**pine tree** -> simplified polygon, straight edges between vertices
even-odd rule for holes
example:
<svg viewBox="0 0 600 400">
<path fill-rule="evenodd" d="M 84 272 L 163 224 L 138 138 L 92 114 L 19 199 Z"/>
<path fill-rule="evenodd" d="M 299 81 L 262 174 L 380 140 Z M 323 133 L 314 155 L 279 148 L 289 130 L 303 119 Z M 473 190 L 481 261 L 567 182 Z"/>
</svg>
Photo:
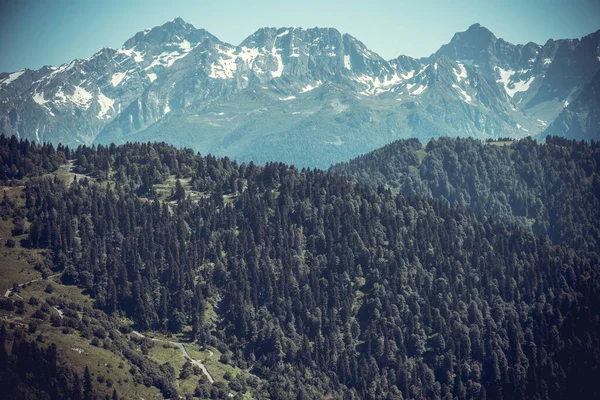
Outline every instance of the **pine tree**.
<svg viewBox="0 0 600 400">
<path fill-rule="evenodd" d="M 185 190 L 179 178 L 176 180 L 175 189 L 172 198 L 173 200 L 177 201 L 182 200 L 184 199 L 186 195 Z"/>
<path fill-rule="evenodd" d="M 93 392 L 93 386 L 91 374 L 89 370 L 88 366 L 86 366 L 84 371 L 83 392 L 83 400 L 92 400 Z"/>
</svg>

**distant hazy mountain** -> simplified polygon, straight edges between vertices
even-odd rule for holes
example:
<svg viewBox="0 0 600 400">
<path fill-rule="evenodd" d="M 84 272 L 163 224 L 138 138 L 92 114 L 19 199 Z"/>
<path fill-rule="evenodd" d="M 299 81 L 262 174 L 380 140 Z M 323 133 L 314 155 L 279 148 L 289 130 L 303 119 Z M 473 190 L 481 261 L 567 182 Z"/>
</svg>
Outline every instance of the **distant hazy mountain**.
<svg viewBox="0 0 600 400">
<path fill-rule="evenodd" d="M 496 37 L 477 23 L 455 37 L 431 56 L 420 60 L 405 56 L 386 61 L 355 38 L 331 28 L 261 28 L 237 46 L 222 42 L 214 36 L 177 18 L 159 27 L 137 33 L 118 50 L 104 48 L 88 59 L 76 60 L 67 65 L 0 74 L 0 132 L 34 140 L 72 144 L 160 140 L 242 160 L 266 161 L 281 160 L 301 166 L 325 167 L 389 143 L 397 138 L 452 136 L 492 137 L 538 135 L 560 115 L 564 122 L 552 128 L 568 132 L 571 137 L 597 138 L 600 133 L 589 124 L 570 129 L 573 120 L 560 114 L 569 103 L 597 112 L 593 78 L 600 69 L 600 31 L 579 40 L 550 40 L 543 46 L 532 43 L 516 46 Z"/>
<path fill-rule="evenodd" d="M 597 72 L 591 82 L 585 86 L 583 91 L 566 107 L 544 132 L 544 135 L 551 135 L 562 136 L 571 139 L 584 139 L 589 140 L 591 139 L 600 140 L 600 72 Z"/>
</svg>

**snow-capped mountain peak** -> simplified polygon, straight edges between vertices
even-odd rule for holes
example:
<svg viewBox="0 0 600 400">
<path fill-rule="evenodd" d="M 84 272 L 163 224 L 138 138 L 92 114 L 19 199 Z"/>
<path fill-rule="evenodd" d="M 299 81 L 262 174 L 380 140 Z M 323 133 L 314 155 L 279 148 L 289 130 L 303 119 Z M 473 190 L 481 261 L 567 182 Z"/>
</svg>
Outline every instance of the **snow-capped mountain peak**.
<svg viewBox="0 0 600 400">
<path fill-rule="evenodd" d="M 39 141 L 63 142 L 68 144 L 133 140 L 166 140 L 219 154 L 257 159 L 269 141 L 250 141 L 253 136 L 271 132 L 271 140 L 310 140 L 336 152 L 331 162 L 351 157 L 376 145 L 382 145 L 395 138 L 414 136 L 423 138 L 440 135 L 488 137 L 537 135 L 585 90 L 600 67 L 600 31 L 578 40 L 549 40 L 543 46 L 533 43 L 514 45 L 500 38 L 478 23 L 457 34 L 430 57 L 418 60 L 404 55 L 387 61 L 354 37 L 332 28 L 268 27 L 259 29 L 237 45 L 223 42 L 207 31 L 196 28 L 179 17 L 160 26 L 138 32 L 118 49 L 102 48 L 91 56 L 58 66 L 0 74 L 0 131 Z"/>
</svg>

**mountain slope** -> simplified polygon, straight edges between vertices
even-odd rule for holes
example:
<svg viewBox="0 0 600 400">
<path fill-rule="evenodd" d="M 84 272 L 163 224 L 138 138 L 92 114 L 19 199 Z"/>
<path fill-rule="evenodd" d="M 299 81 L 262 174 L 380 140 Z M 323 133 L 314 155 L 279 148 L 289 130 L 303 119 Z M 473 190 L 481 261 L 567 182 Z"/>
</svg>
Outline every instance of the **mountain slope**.
<svg viewBox="0 0 600 400">
<path fill-rule="evenodd" d="M 579 40 L 550 40 L 543 46 L 532 43 L 513 46 L 477 23 L 455 37 L 430 57 L 419 60 L 406 56 L 386 61 L 357 39 L 332 28 L 261 28 L 236 46 L 221 41 L 211 34 L 177 18 L 159 27 L 139 32 L 117 50 L 103 49 L 89 59 L 77 60 L 58 68 L 45 67 L 37 71 L 26 70 L 0 76 L 0 131 L 32 140 L 71 144 L 159 140 L 245 161 L 281 160 L 303 166 L 325 168 L 401 138 L 416 137 L 426 140 L 442 136 L 468 136 L 480 138 L 537 136 L 552 122 L 569 102 L 580 94 L 600 67 L 600 31 Z"/>
<path fill-rule="evenodd" d="M 436 199 L 406 197 L 353 182 L 330 172 L 295 169 L 280 163 L 242 164 L 158 143 L 135 143 L 121 146 L 80 147 L 61 157 L 77 160 L 75 169 L 88 177 L 68 184 L 58 179 L 41 179 L 31 182 L 20 199 L 25 208 L 13 219 L 30 222 L 27 238 L 32 249 L 48 249 L 48 263 L 73 290 L 93 296 L 93 307 L 78 308 L 58 294 L 55 302 L 45 305 L 59 307 L 66 315 L 50 317 L 81 330 L 73 335 L 58 335 L 58 340 L 75 340 L 122 353 L 129 360 L 114 373 L 131 377 L 113 382 L 124 395 L 141 383 L 159 387 L 166 399 L 192 394 L 199 398 L 314 398 L 382 399 L 451 398 L 464 399 L 505 398 L 516 399 L 597 398 L 600 342 L 598 248 L 584 229 L 574 239 L 584 246 L 570 247 L 552 242 L 504 220 L 479 216 Z M 130 318 L 138 328 L 172 333 L 193 358 L 220 364 L 213 384 L 196 375 L 164 345 L 141 339 L 130 330 Z M 9 140 L 0 151 L 16 156 L 2 159 L 1 170 L 12 171 L 15 165 L 41 164 L 55 149 Z M 453 140 L 473 154 L 461 180 L 470 185 L 474 166 L 482 182 L 499 172 L 476 165 L 487 157 L 477 152 L 478 140 Z M 561 204 L 578 206 L 586 192 L 566 181 L 554 195 L 570 200 Z M 560 148 L 541 157 L 559 173 L 564 164 L 574 164 L 569 153 Z M 172 196 L 164 198 L 165 185 L 174 175 L 180 177 Z M 78 310 L 99 317 L 114 315 L 115 323 L 103 317 L 101 327 Z M 591 144 L 570 144 L 586 157 L 594 148 Z M 511 158 L 499 157 L 495 160 L 502 171 L 511 169 Z M 109 369 L 103 358 L 90 358 L 103 374 Z M 21 291 L 26 297 L 43 290 L 42 284 Z M 462 165 L 449 160 L 445 169 L 438 167 L 438 175 Z M 41 306 L 26 306 L 27 312 L 45 315 Z M 432 146 L 430 153 L 443 154 L 448 146 Z M 534 156 L 537 144 L 528 139 L 529 155 Z M 580 173 L 566 172 L 573 179 L 585 181 Z M 591 173 L 597 173 L 597 164 L 587 165 Z M 110 184 L 94 180 L 110 177 Z M 208 346 L 210 354 L 195 346 Z M 15 151 L 28 145 L 29 152 Z"/>
<path fill-rule="evenodd" d="M 179 18 L 161 26 L 137 34 L 118 50 L 103 48 L 89 58 L 76 60 L 58 67 L 44 67 L 38 71 L 26 70 L 0 75 L 0 131 L 6 134 L 41 141 L 62 142 L 66 144 L 91 143 L 105 124 L 138 99 L 151 84 L 177 61 L 183 58 L 202 41 L 208 40 L 213 36 L 202 30 L 197 30 Z"/>
<path fill-rule="evenodd" d="M 585 88 L 561 113 L 544 132 L 544 135 L 562 136 L 571 139 L 600 140 L 600 71 Z"/>
<path fill-rule="evenodd" d="M 475 65 L 487 76 L 495 79 L 505 90 L 511 104 L 539 125 L 534 133 L 538 132 L 558 115 L 567 102 L 580 92 L 600 68 L 600 30 L 581 39 L 549 40 L 543 46 L 533 43 L 522 45 L 514 45 L 496 37 L 493 33 L 478 24 L 474 24 L 467 31 L 456 34 L 451 41 L 423 61 L 427 62 L 445 56 L 453 60 Z"/>
</svg>

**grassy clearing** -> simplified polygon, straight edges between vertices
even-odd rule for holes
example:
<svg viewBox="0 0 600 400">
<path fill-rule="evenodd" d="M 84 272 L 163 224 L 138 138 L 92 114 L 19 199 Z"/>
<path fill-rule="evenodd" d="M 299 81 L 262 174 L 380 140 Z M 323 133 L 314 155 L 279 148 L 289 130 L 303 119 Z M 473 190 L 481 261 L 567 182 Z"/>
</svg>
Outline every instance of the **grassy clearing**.
<svg viewBox="0 0 600 400">
<path fill-rule="evenodd" d="M 54 327 L 49 320 L 43 321 L 31 317 L 33 313 L 39 307 L 26 304 L 23 315 L 1 311 L 0 315 L 6 317 L 8 321 L 12 320 L 26 324 L 30 321 L 35 320 L 40 324 L 34 334 L 25 330 L 29 340 L 38 340 L 38 335 L 42 335 L 44 344 L 56 343 L 59 362 L 74 367 L 82 376 L 85 366 L 88 366 L 95 381 L 96 388 L 111 395 L 113 388 L 117 390 L 120 396 L 129 399 L 159 399 L 163 397 L 158 389 L 135 383 L 129 371 L 131 364 L 119 353 L 103 348 L 101 343 L 97 346 L 92 345 L 90 339 L 82 337 L 78 331 L 72 330 L 70 334 L 65 334 L 62 327 Z M 93 299 L 83 294 L 81 289 L 73 286 L 65 286 L 55 279 L 34 282 L 20 289 L 18 294 L 27 302 L 32 297 L 38 298 L 41 304 L 50 297 L 55 297 L 84 306 L 92 307 Z M 54 290 L 52 294 L 44 291 L 50 282 Z M 59 314 L 56 310 L 52 309 L 52 314 Z"/>
<path fill-rule="evenodd" d="M 426 156 L 427 155 L 427 151 L 424 149 L 420 149 L 416 151 L 417 157 L 418 157 L 419 165 L 421 164 L 423 160 Z"/>
<path fill-rule="evenodd" d="M 174 191 L 177 179 L 175 175 L 170 175 L 168 179 L 163 182 L 159 184 L 154 184 L 154 188 L 156 191 L 160 200 L 168 200 Z M 197 200 L 208 196 L 204 192 L 196 191 L 191 190 L 191 178 L 181 178 L 180 181 L 185 190 L 187 195 L 193 200 Z"/>
<path fill-rule="evenodd" d="M 188 325 L 181 334 L 173 335 L 164 335 L 154 332 L 144 332 L 145 336 L 155 339 L 154 345 L 149 351 L 149 356 L 160 364 L 167 362 L 174 367 L 177 372 L 178 376 L 181 371 L 186 360 L 179 348 L 177 346 L 167 343 L 170 341 L 184 343 L 186 351 L 190 357 L 203 363 L 211 376 L 216 382 L 222 382 L 226 384 L 232 379 L 241 374 L 242 376 L 249 377 L 249 373 L 235 366 L 220 361 L 222 353 L 215 348 L 210 346 L 205 349 L 201 349 L 200 346 L 189 341 L 189 334 L 191 329 Z M 185 379 L 178 379 L 177 384 L 181 394 L 192 394 L 202 373 L 189 376 Z M 251 393 L 245 393 L 244 398 L 252 399 Z"/>
<path fill-rule="evenodd" d="M 148 356 L 150 357 L 160 364 L 168 363 L 175 369 L 178 378 L 176 381 L 177 387 L 180 395 L 192 395 L 196 387 L 199 377 L 203 373 L 199 371 L 198 375 L 193 374 L 184 379 L 180 379 L 180 374 L 186 361 L 186 360 L 179 348 L 166 342 L 155 341 L 153 346 L 149 351 Z"/>
<path fill-rule="evenodd" d="M 486 144 L 491 145 L 503 147 L 504 146 L 509 146 L 513 144 L 515 142 L 513 141 L 497 141 L 493 142 L 485 142 Z"/>
<path fill-rule="evenodd" d="M 21 248 L 18 244 L 16 248 L 8 248 L 5 244 L 6 240 L 2 239 L 0 247 L 0 295 L 4 295 L 8 289 L 12 288 L 13 284 L 26 282 L 43 277 L 40 272 L 34 269 L 33 265 L 41 264 L 44 258 L 42 252 L 38 251 Z"/>
<path fill-rule="evenodd" d="M 67 184 L 69 184 L 73 181 L 73 177 L 72 176 L 69 172 L 70 166 L 70 164 L 66 164 L 58 168 L 52 175 L 56 176 Z"/>
<path fill-rule="evenodd" d="M 154 184 L 153 186 L 157 193 L 158 197 L 161 201 L 169 201 L 175 189 L 177 179 L 175 175 L 170 175 L 168 179 L 159 184 Z M 191 189 L 191 178 L 181 178 L 180 181 L 186 192 L 186 195 L 193 201 L 197 201 L 203 198 L 211 197 L 210 195 L 201 191 L 196 191 Z M 233 194 L 223 194 L 223 200 L 225 204 L 232 203 L 238 195 L 238 192 Z"/>
<path fill-rule="evenodd" d="M 232 378 L 240 374 L 246 374 L 246 372 L 232 365 L 223 363 L 220 361 L 221 353 L 216 348 L 208 347 L 207 350 L 203 351 L 198 350 L 195 354 L 204 364 L 215 381 L 228 381 L 223 377 L 228 373 Z"/>
<path fill-rule="evenodd" d="M 12 287 L 14 283 L 21 283 L 41 278 L 42 274 L 33 267 L 43 264 L 44 258 L 44 251 L 24 248 L 21 245 L 21 241 L 26 239 L 27 234 L 13 236 L 12 229 L 15 227 L 11 219 L 4 220 L 0 218 L 0 295 L 4 295 L 8 289 Z M 19 207 L 24 205 L 24 200 L 21 196 L 23 192 L 24 187 L 2 187 L 2 197 L 5 192 L 9 200 Z M 13 239 L 15 244 L 12 248 L 7 246 L 7 239 Z M 24 227 L 28 230 L 28 222 Z"/>
<path fill-rule="evenodd" d="M 111 392 L 112 388 L 116 388 L 120 396 L 128 399 L 157 398 L 163 398 L 157 388 L 149 388 L 134 382 L 129 371 L 131 365 L 124 359 L 116 354 L 102 348 L 91 345 L 89 340 L 82 338 L 75 334 L 69 335 L 65 335 L 55 329 L 44 329 L 44 334 L 47 338 L 47 342 L 55 343 L 59 349 L 63 360 L 70 365 L 82 366 L 87 365 L 94 378 L 103 377 L 105 382 L 101 384 L 96 381 L 96 387 L 106 386 L 107 392 Z"/>
</svg>

